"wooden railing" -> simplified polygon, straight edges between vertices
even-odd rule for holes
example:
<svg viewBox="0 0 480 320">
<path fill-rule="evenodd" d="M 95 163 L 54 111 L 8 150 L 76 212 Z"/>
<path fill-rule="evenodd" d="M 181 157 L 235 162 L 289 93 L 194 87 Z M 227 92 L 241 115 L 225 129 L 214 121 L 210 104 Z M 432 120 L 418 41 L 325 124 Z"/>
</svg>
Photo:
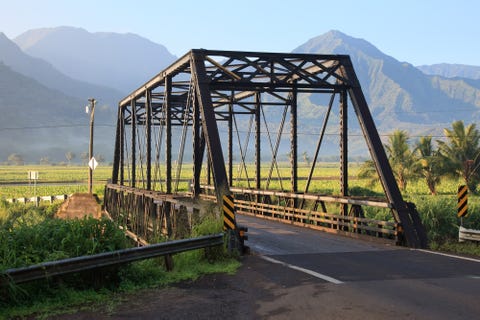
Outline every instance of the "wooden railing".
<svg viewBox="0 0 480 320">
<path fill-rule="evenodd" d="M 397 229 L 398 225 L 394 222 L 385 221 L 356 217 L 346 216 L 310 210 L 301 209 L 270 204 L 259 203 L 251 201 L 239 200 L 235 200 L 235 207 L 237 213 L 275 220 L 300 226 L 330 232 L 348 234 L 372 236 L 379 238 L 397 240 L 398 233 Z"/>
</svg>

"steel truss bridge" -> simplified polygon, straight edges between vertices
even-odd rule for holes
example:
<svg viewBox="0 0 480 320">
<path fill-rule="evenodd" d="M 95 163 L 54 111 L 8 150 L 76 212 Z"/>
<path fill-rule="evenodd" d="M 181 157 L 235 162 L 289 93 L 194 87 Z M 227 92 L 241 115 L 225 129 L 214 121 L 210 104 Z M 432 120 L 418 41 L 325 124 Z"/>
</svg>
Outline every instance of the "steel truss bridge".
<svg viewBox="0 0 480 320">
<path fill-rule="evenodd" d="M 112 180 L 105 188 L 105 209 L 116 219 L 120 221 L 139 237 L 146 240 L 159 233 L 178 236 L 182 218 L 191 222 L 206 205 L 206 200 L 219 202 L 224 194 L 234 194 L 237 212 L 357 237 L 373 237 L 392 240 L 400 244 L 412 247 L 425 247 L 427 243 L 426 234 L 414 205 L 405 201 L 401 195 L 349 56 L 345 55 L 290 54 L 201 50 L 195 48 L 119 102 Z M 350 196 L 348 169 L 349 112 L 352 108 L 358 122 L 357 127 L 369 151 L 384 192 L 381 198 Z M 339 164 L 338 188 L 325 194 L 312 187 L 318 178 L 320 149 L 330 137 L 326 130 L 335 117 Z M 299 109 L 322 114 L 323 120 L 315 122 L 316 147 L 309 151 L 313 154 L 307 175 L 299 176 L 299 158 L 303 143 L 306 117 L 299 116 Z M 387 221 L 365 218 L 365 208 L 387 211 L 394 218 Z M 325 102 L 323 108 L 301 104 L 306 98 Z M 280 160 L 284 149 L 288 150 L 288 168 L 283 168 Z"/>
</svg>

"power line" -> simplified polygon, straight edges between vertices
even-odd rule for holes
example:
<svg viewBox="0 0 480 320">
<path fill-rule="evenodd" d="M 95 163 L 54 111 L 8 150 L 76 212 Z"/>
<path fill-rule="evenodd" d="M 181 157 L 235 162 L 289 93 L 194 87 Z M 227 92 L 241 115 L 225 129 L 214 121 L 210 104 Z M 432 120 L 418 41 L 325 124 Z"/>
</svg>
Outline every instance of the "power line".
<svg viewBox="0 0 480 320">
<path fill-rule="evenodd" d="M 71 124 L 67 125 L 52 125 L 32 126 L 16 127 L 12 127 L 0 128 L 0 131 L 21 130 L 36 129 L 50 129 L 67 128 L 84 127 L 88 127 L 88 124 Z M 96 124 L 95 127 L 115 127 L 114 125 L 104 124 Z"/>
</svg>

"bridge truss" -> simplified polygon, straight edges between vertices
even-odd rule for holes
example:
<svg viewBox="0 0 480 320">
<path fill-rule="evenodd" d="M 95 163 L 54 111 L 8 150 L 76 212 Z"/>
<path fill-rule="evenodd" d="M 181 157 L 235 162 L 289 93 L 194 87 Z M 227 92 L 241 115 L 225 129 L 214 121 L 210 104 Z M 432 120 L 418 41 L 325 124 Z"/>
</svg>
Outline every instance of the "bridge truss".
<svg viewBox="0 0 480 320">
<path fill-rule="evenodd" d="M 349 56 L 345 55 L 326 55 L 217 51 L 203 50 L 192 50 L 119 102 L 112 180 L 106 191 L 106 207 L 119 214 L 118 204 L 125 200 L 118 190 L 122 189 L 142 194 L 143 200 L 134 201 L 138 210 L 146 212 L 155 203 L 162 203 L 162 213 L 168 216 L 178 197 L 221 199 L 221 195 L 233 193 L 243 206 L 242 212 L 283 218 L 299 224 L 314 224 L 322 228 L 335 228 L 339 231 L 358 233 L 358 229 L 352 225 L 365 224 L 364 234 L 372 232 L 371 221 L 363 217 L 362 206 L 384 207 L 393 215 L 394 225 L 392 232 L 405 244 L 412 247 L 426 247 L 425 232 L 413 205 L 405 202 L 401 195 Z M 349 194 L 348 159 L 349 127 L 348 109 L 353 109 L 385 194 L 381 199 L 353 197 Z M 337 121 L 340 166 L 339 187 L 331 194 L 320 194 L 311 187 L 315 176 L 321 147 L 329 137 L 327 126 L 335 116 Z M 310 108 L 298 101 L 313 96 L 324 102 L 322 108 L 310 107 L 323 114 L 323 120 L 317 123 L 315 135 L 317 139 L 307 176 L 299 178 L 299 161 L 305 136 L 300 130 L 306 129 L 298 110 Z M 280 164 L 282 157 L 288 158 L 289 166 L 286 174 Z M 338 212 L 328 216 L 327 203 L 332 203 Z M 272 204 L 272 198 L 276 198 L 281 206 Z M 348 220 L 348 215 L 361 220 Z M 147 202 L 146 195 L 155 195 Z M 281 153 L 288 149 L 288 157 Z M 311 203 L 315 208 L 306 208 Z"/>
</svg>

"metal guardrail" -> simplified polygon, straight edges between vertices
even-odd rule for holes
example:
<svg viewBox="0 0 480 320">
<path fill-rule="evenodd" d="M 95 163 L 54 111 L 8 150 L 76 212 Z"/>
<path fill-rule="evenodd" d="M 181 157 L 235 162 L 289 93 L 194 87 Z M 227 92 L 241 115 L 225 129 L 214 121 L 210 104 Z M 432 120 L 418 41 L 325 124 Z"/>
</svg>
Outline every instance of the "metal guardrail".
<svg viewBox="0 0 480 320">
<path fill-rule="evenodd" d="M 468 229 L 461 226 L 460 225 L 459 232 L 459 242 L 463 242 L 467 240 L 470 241 L 475 241 L 480 242 L 480 230 Z"/>
<path fill-rule="evenodd" d="M 31 197 L 27 198 L 28 197 L 12 198 L 6 199 L 7 202 L 14 203 L 22 203 L 26 204 L 28 202 L 33 202 L 38 204 L 41 201 L 47 201 L 51 203 L 52 203 L 57 200 L 61 200 L 63 201 L 67 199 L 68 195 L 64 194 L 62 195 L 42 196 Z"/>
<path fill-rule="evenodd" d="M 123 264 L 139 260 L 178 253 L 186 251 L 216 246 L 223 245 L 223 233 L 213 235 L 189 239 L 178 240 L 145 246 L 120 250 L 92 255 L 47 262 L 22 268 L 10 269 L 0 272 L 0 287 L 4 286 L 12 282 L 18 284 L 40 279 L 72 273 L 90 270 L 114 265 Z"/>
</svg>

